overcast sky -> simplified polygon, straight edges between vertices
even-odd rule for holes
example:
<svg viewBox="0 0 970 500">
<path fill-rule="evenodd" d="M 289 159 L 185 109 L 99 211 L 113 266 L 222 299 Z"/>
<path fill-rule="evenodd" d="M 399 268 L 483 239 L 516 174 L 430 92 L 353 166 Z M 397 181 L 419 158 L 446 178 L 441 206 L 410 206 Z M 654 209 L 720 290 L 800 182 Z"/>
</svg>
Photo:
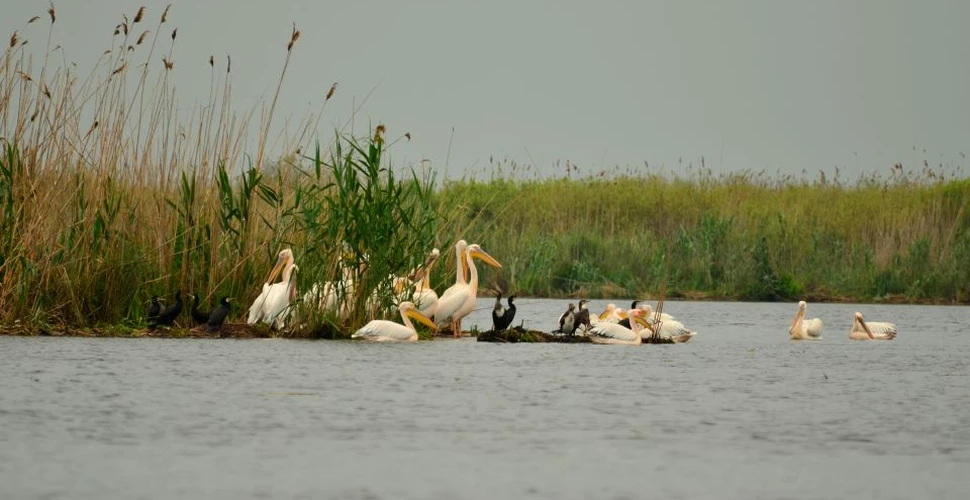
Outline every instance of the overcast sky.
<svg viewBox="0 0 970 500">
<path fill-rule="evenodd" d="M 970 0 L 693 0 L 600 2 L 505 0 L 471 1 L 171 0 L 168 28 L 179 27 L 175 73 L 179 102 L 184 109 L 205 101 L 209 90 L 208 56 L 232 54 L 236 108 L 244 111 L 272 97 L 293 21 L 301 31 L 276 116 L 299 118 L 320 104 L 332 82 L 340 83 L 319 130 L 326 140 L 371 90 L 357 122 L 362 133 L 369 122 L 386 124 L 390 138 L 410 131 L 412 142 L 394 146 L 394 163 L 429 161 L 454 176 L 488 169 L 490 157 L 533 163 L 544 172 L 562 173 L 555 163 L 569 161 L 586 174 L 605 168 L 650 165 L 676 171 L 679 158 L 695 162 L 703 155 L 715 172 L 750 169 L 795 174 L 843 167 L 843 172 L 884 171 L 897 160 L 910 167 L 923 161 L 966 167 L 970 141 Z M 68 59 L 87 69 L 108 45 L 111 32 L 124 12 L 131 17 L 141 4 L 148 6 L 146 28 L 153 28 L 168 1 L 87 0 L 54 2 L 58 13 L 53 43 L 65 45 Z M 0 27 L 5 38 L 33 15 L 46 12 L 47 1 L 6 1 Z M 25 34 L 40 46 L 47 31 L 43 23 L 34 23 Z"/>
</svg>

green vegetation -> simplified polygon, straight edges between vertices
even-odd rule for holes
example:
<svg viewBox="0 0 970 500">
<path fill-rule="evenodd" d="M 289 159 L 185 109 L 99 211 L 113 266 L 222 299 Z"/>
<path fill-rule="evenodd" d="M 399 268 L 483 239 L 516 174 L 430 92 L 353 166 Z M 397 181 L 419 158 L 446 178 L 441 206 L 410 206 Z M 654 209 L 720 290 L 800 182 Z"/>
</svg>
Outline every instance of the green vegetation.
<svg viewBox="0 0 970 500">
<path fill-rule="evenodd" d="M 790 178 L 768 179 L 753 174 L 695 175 L 687 179 L 653 175 L 602 177 L 574 180 L 517 181 L 497 178 L 487 182 L 465 181 L 447 185 L 439 192 L 444 204 L 478 219 L 472 233 L 481 235 L 480 243 L 500 258 L 514 290 L 518 295 L 620 297 L 655 295 L 665 275 L 669 277 L 668 296 L 750 300 L 880 300 L 970 302 L 970 180 L 942 180 L 930 171 L 906 174 L 898 164 L 888 180 L 867 177 L 848 186 L 837 180 L 800 181 Z"/>
<path fill-rule="evenodd" d="M 316 115 L 309 116 L 298 138 L 272 138 L 286 145 L 284 156 L 277 162 L 263 161 L 275 104 L 283 86 L 290 57 L 300 33 L 293 27 L 273 100 L 261 113 L 255 158 L 248 157 L 243 147 L 254 111 L 239 114 L 231 107 L 232 73 L 228 58 L 223 66 L 210 57 L 211 95 L 198 112 L 180 115 L 169 75 L 175 68 L 174 47 L 178 30 L 166 28 L 168 9 L 148 28 L 144 7 L 121 21 L 104 56 L 88 75 L 78 75 L 72 64 L 58 65 L 58 48 L 48 45 L 40 58 L 29 51 L 25 35 L 49 20 L 48 41 L 57 19 L 53 6 L 45 16 L 32 19 L 9 39 L 0 64 L 0 323 L 47 330 L 142 325 L 151 295 L 171 297 L 175 290 L 198 293 L 210 304 L 222 295 L 234 296 L 245 310 L 256 296 L 279 249 L 293 247 L 304 285 L 336 279 L 342 266 L 354 268 L 359 286 L 349 302 L 362 305 L 379 282 L 421 264 L 435 241 L 437 212 L 432 199 L 435 177 L 396 172 L 387 164 L 388 145 L 382 125 L 363 138 L 339 133 L 331 143 L 309 155 L 301 151 L 314 119 L 318 120 L 336 87 L 331 87 Z M 368 319 L 362 307 L 340 321 L 331 315 L 304 314 L 300 334 L 352 331 Z M 390 292 L 377 294 L 378 304 L 389 305 Z"/>
<path fill-rule="evenodd" d="M 889 179 L 866 178 L 854 184 L 751 175 L 671 177 L 632 172 L 579 179 L 527 180 L 498 176 L 487 182 L 468 180 L 437 186 L 435 176 L 389 166 L 386 153 L 398 139 L 386 140 L 383 125 L 359 137 L 338 132 L 331 143 L 318 145 L 312 153 L 301 150 L 336 87 L 299 128 L 298 137 L 271 137 L 273 112 L 299 32 L 291 32 L 274 99 L 259 112 L 260 124 L 249 126 L 256 110 L 239 113 L 231 107 L 231 62 L 209 59 L 211 98 L 191 113 L 180 112 L 169 76 L 175 69 L 174 47 L 178 32 L 166 26 L 167 9 L 150 28 L 143 8 L 119 23 L 106 53 L 88 75 L 78 74 L 48 42 L 57 18 L 52 7 L 46 16 L 33 19 L 11 36 L 0 60 L 0 325 L 19 325 L 41 332 L 68 327 L 127 333 L 144 324 L 144 312 L 152 295 L 168 297 L 177 289 L 200 294 L 209 304 L 222 295 L 236 297 L 235 322 L 244 316 L 280 248 L 291 247 L 297 255 L 300 296 L 313 284 L 337 280 L 349 269 L 358 285 L 348 297 L 351 313 L 347 318 L 307 311 L 294 335 L 344 336 L 375 316 L 396 317 L 386 279 L 420 265 L 433 245 L 444 253 L 431 281 L 439 292 L 454 280 L 453 242 L 462 237 L 479 244 L 504 264 L 500 274 L 489 271 L 482 280 L 523 296 L 641 297 L 655 293 L 667 275 L 670 296 L 756 300 L 833 299 L 970 302 L 970 181 L 932 178 L 895 169 Z M 34 33 L 49 21 L 47 44 L 39 56 L 29 51 L 24 33 Z M 285 145 L 278 161 L 264 160 L 270 142 Z M 259 135 L 254 156 L 243 147 L 251 129 Z M 364 307 L 375 296 L 380 307 Z"/>
</svg>

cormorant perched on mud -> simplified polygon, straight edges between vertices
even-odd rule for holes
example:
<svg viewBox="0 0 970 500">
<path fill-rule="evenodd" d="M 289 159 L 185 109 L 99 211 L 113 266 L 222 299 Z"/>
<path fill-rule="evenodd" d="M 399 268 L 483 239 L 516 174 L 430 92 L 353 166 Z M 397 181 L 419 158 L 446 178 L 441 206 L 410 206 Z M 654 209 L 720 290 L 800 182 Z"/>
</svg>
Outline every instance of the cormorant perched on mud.
<svg viewBox="0 0 970 500">
<path fill-rule="evenodd" d="M 559 321 L 559 327 L 558 331 L 567 335 L 573 335 L 576 327 L 575 314 L 575 304 L 569 302 L 567 311 L 560 316 Z"/>
<path fill-rule="evenodd" d="M 580 325 L 584 327 L 584 331 L 589 329 L 591 326 L 589 315 L 589 311 L 587 306 L 588 300 L 582 298 L 579 302 L 578 310 L 575 314 L 574 323 L 576 329 L 580 329 Z"/>
<path fill-rule="evenodd" d="M 501 303 L 502 294 L 498 293 L 492 314 L 493 324 L 493 329 L 496 331 L 502 331 L 509 327 L 513 320 L 516 312 L 516 306 L 512 303 L 516 296 L 512 295 L 507 298 L 508 306 L 506 309 Z"/>
<path fill-rule="evenodd" d="M 231 311 L 231 307 L 230 302 L 232 299 L 228 297 L 223 297 L 219 306 L 212 310 L 208 317 L 207 326 L 207 332 L 217 332 L 225 319 Z"/>
<path fill-rule="evenodd" d="M 199 311 L 199 296 L 195 294 L 190 295 L 193 299 L 193 304 L 191 310 L 191 314 L 196 324 L 201 325 L 207 323 L 210 315 L 210 311 Z"/>
<path fill-rule="evenodd" d="M 183 305 L 181 295 L 181 291 L 177 290 L 175 294 L 175 300 L 174 304 L 165 308 L 160 312 L 156 321 L 152 326 L 156 326 L 160 325 L 171 326 L 182 311 L 182 307 Z"/>
<path fill-rule="evenodd" d="M 153 325 L 157 323 L 158 317 L 161 311 L 162 307 L 159 297 L 156 295 L 152 296 L 151 303 L 147 311 L 147 319 L 149 323 Z"/>
</svg>

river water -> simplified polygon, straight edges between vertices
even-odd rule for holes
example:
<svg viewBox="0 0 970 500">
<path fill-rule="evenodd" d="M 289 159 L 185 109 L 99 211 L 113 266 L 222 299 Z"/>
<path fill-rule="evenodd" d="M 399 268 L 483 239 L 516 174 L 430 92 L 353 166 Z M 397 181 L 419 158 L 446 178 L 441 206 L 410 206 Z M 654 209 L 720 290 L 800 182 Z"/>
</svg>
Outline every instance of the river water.
<svg viewBox="0 0 970 500">
<path fill-rule="evenodd" d="M 0 498 L 89 499 L 247 498 L 432 499 L 823 498 L 966 498 L 970 483 L 970 307 L 809 304 L 808 317 L 821 317 L 825 324 L 823 341 L 791 342 L 786 335 L 795 304 L 667 302 L 666 309 L 700 333 L 682 345 L 606 346 L 583 344 L 489 344 L 467 339 L 392 345 L 344 341 L 39 338 L 0 337 Z M 852 342 L 846 337 L 856 309 L 872 321 L 894 321 L 900 336 L 892 342 Z M 520 299 L 518 315 L 528 328 L 551 330 L 566 301 Z M 484 298 L 465 328 L 477 323 L 486 329 L 491 301 Z M 607 302 L 594 301 L 591 310 L 601 311 Z"/>
</svg>

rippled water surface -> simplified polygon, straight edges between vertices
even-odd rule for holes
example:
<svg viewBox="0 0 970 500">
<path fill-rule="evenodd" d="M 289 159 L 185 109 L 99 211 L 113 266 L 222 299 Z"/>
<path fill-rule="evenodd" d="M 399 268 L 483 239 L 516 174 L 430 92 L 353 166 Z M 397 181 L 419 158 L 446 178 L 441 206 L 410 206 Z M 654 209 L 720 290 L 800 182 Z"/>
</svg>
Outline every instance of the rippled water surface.
<svg viewBox="0 0 970 500">
<path fill-rule="evenodd" d="M 786 333 L 795 305 L 668 302 L 666 309 L 700 333 L 690 343 L 670 346 L 508 345 L 477 343 L 473 339 L 443 340 L 406 345 L 374 345 L 347 341 L 0 338 L 0 498 L 23 498 L 345 498 L 349 499 L 636 498 L 965 498 L 970 488 L 970 307 L 809 305 L 809 317 L 820 316 L 826 325 L 822 342 L 791 342 Z M 872 321 L 896 321 L 901 334 L 893 342 L 851 342 L 847 335 L 855 309 Z M 566 301 L 520 300 L 518 316 L 531 328 L 551 330 Z M 486 323 L 489 310 L 479 310 L 465 325 Z M 606 301 L 595 301 L 590 309 L 601 311 Z"/>
</svg>

